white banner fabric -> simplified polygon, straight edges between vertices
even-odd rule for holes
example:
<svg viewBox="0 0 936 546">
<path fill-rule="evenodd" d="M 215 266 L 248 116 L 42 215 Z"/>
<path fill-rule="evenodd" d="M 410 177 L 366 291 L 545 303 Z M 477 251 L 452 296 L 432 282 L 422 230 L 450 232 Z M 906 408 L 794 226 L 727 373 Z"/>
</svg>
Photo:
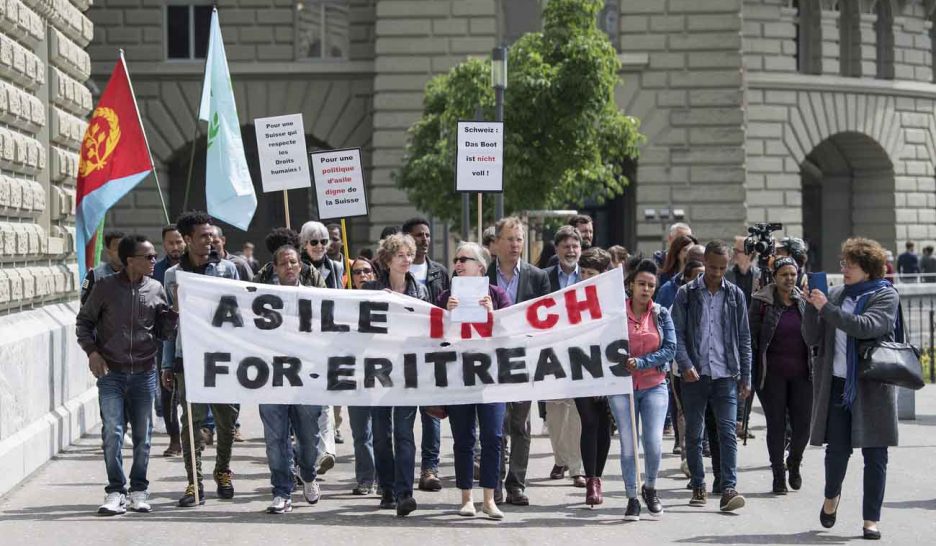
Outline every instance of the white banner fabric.
<svg viewBox="0 0 936 546">
<path fill-rule="evenodd" d="M 630 393 L 633 385 L 625 366 L 629 354 L 622 270 L 617 269 L 546 296 L 493 312 L 486 324 L 460 324 L 449 321 L 449 312 L 419 300 L 384 291 L 339 290 L 254 284 L 180 272 L 179 293 L 186 393 L 190 402 L 347 405 L 352 406 L 412 406 L 543 400 Z"/>
</svg>

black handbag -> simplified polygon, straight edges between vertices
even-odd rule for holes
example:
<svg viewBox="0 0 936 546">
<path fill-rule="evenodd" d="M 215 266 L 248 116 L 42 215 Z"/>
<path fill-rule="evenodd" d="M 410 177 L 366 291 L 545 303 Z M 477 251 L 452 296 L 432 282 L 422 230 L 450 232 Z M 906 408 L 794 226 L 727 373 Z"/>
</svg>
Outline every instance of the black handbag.
<svg viewBox="0 0 936 546">
<path fill-rule="evenodd" d="M 916 390 L 923 388 L 924 384 L 922 366 L 920 362 L 920 350 L 911 344 L 887 341 L 865 345 L 860 352 L 859 359 L 859 379 L 878 382 Z"/>
</svg>

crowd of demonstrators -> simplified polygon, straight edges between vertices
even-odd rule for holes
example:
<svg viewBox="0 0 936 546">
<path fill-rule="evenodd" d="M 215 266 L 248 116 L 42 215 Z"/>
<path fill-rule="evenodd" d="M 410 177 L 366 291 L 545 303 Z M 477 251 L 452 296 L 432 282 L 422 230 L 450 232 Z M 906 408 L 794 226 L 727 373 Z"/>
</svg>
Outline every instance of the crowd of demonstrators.
<svg viewBox="0 0 936 546">
<path fill-rule="evenodd" d="M 869 340 L 892 340 L 900 336 L 897 292 L 887 280 L 887 251 L 874 241 L 854 237 L 843 244 L 841 268 L 845 284 L 825 294 L 806 285 L 806 244 L 791 236 L 781 240 L 765 274 L 747 253 L 741 236 L 730 246 L 718 240 L 701 246 L 686 223 L 669 227 L 667 250 L 645 260 L 616 245 L 607 251 L 594 245 L 594 225 L 588 216 L 576 216 L 558 230 L 540 261 L 551 265 L 542 270 L 524 260 L 525 229 L 521 219 L 507 216 L 485 231 L 483 244 L 463 242 L 456 248 L 452 276 L 488 277 L 489 293 L 479 302 L 489 313 L 566 288 L 617 267 L 624 268 L 632 394 L 545 401 L 544 410 L 555 462 L 549 478 L 571 477 L 573 485 L 584 487 L 587 506 L 603 504 L 602 479 L 615 425 L 619 433 L 621 470 L 627 499 L 625 520 L 639 520 L 643 506 L 654 519 L 664 512 L 656 485 L 666 435 L 672 430 L 691 488 L 690 506 L 707 503 L 704 457 L 711 451 L 714 494 L 720 495 L 720 511 L 736 511 L 746 504 L 737 490 L 738 448 L 744 401 L 755 391 L 764 411 L 773 493 L 780 495 L 801 489 L 805 445 L 825 445 L 825 490 L 819 520 L 825 528 L 834 525 L 851 450 L 862 447 L 865 465 L 863 513 L 865 538 L 878 538 L 889 446 L 898 445 L 895 388 L 858 379 L 858 347 Z M 101 515 L 150 510 L 147 474 L 154 400 L 158 399 L 170 442 L 165 456 L 183 454 L 188 484 L 177 505 L 188 508 L 205 502 L 201 463 L 206 437 L 196 433 L 193 452 L 188 429 L 201 430 L 212 415 L 218 424 L 214 478 L 220 499 L 235 496 L 231 464 L 239 407 L 233 404 L 186 404 L 184 346 L 175 332 L 177 317 L 177 275 L 179 271 L 258 283 L 326 289 L 386 290 L 452 310 L 460 304 L 451 291 L 449 270 L 431 259 L 431 223 L 419 217 L 383 230 L 375 258 L 344 256 L 340 227 L 309 220 L 299 231 L 275 228 L 263 240 L 274 259 L 260 268 L 247 244 L 241 257 L 226 252 L 224 233 L 205 212 L 187 212 L 161 231 L 165 257 L 158 261 L 153 244 L 141 236 L 105 233 L 106 260 L 86 276 L 77 323 L 78 340 L 98 381 L 107 483 Z M 461 493 L 460 516 L 475 516 L 474 481 L 483 489 L 481 512 L 492 520 L 505 518 L 498 504 L 528 505 L 527 476 L 531 442 L 529 401 L 429 407 L 348 407 L 355 456 L 353 495 L 380 495 L 379 506 L 405 516 L 415 511 L 416 451 L 414 428 L 418 408 L 422 424 L 419 491 L 440 491 L 441 418 L 449 418 L 453 439 L 455 483 Z M 273 499 L 266 511 L 278 515 L 292 510 L 292 494 L 298 485 L 307 504 L 320 499 L 318 476 L 335 466 L 339 409 L 328 406 L 263 404 L 260 408 Z M 903 278 L 936 269 L 932 247 L 918 260 L 911 242 L 897 263 Z M 128 428 L 132 432 L 133 464 L 127 479 L 119 454 Z M 644 450 L 644 477 L 638 476 L 638 442 Z"/>
</svg>

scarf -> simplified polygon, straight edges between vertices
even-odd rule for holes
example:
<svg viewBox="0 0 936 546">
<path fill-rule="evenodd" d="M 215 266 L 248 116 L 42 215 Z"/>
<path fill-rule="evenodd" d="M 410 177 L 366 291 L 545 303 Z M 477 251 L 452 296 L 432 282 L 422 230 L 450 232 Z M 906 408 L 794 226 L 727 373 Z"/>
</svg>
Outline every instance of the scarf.
<svg viewBox="0 0 936 546">
<path fill-rule="evenodd" d="M 858 339 L 848 335 L 847 341 L 846 362 L 847 368 L 845 389 L 843 395 L 843 403 L 850 412 L 857 395 L 858 355 Z M 856 304 L 852 314 L 861 315 L 871 297 L 881 290 L 893 286 L 888 280 L 878 279 L 844 286 L 844 294 L 846 298 L 856 299 Z M 900 321 L 898 313 L 898 328 Z"/>
</svg>

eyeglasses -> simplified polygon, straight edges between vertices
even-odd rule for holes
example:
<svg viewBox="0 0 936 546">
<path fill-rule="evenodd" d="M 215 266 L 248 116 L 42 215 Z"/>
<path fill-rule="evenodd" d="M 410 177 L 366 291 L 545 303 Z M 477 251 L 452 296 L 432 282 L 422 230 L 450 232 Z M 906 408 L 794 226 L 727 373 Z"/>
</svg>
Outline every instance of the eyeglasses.
<svg viewBox="0 0 936 546">
<path fill-rule="evenodd" d="M 352 272 L 353 275 L 359 275 L 372 274 L 373 270 L 371 268 L 368 268 L 364 269 L 353 269 Z"/>
<path fill-rule="evenodd" d="M 150 261 L 157 261 L 158 257 L 158 255 L 154 253 L 152 254 L 139 255 L 135 255 L 132 257 L 140 258 L 144 258 Z"/>
<path fill-rule="evenodd" d="M 454 258 L 453 263 L 459 263 L 463 264 L 470 261 L 477 261 L 477 259 L 470 257 L 458 257 Z"/>
<path fill-rule="evenodd" d="M 839 263 L 840 267 L 840 269 L 848 269 L 852 267 L 853 267 L 850 263 L 845 260 L 841 260 Z"/>
<path fill-rule="evenodd" d="M 311 240 L 307 241 L 307 244 L 314 246 L 318 245 L 325 246 L 329 244 L 330 240 L 328 239 L 323 239 L 319 240 Z"/>
</svg>

